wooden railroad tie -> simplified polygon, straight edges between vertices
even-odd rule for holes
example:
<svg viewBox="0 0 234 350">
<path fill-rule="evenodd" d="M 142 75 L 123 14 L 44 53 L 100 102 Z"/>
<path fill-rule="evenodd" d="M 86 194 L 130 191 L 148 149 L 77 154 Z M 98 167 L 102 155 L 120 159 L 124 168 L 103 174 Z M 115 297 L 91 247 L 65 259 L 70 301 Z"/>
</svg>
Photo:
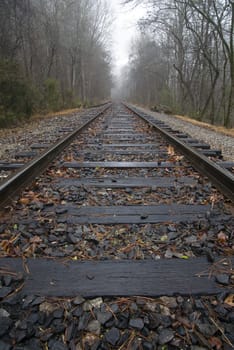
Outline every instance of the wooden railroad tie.
<svg viewBox="0 0 234 350">
<path fill-rule="evenodd" d="M 85 297 L 108 296 L 114 297 L 121 296 L 142 296 L 157 297 L 163 295 L 209 295 L 219 293 L 225 290 L 222 285 L 215 282 L 215 275 L 219 273 L 219 263 L 213 264 L 207 262 L 206 258 L 192 258 L 188 260 L 178 259 L 160 259 L 156 261 L 151 260 L 133 261 L 135 260 L 109 261 L 75 261 L 62 259 L 58 260 L 45 259 L 41 258 L 23 260 L 19 258 L 0 258 L 0 269 L 19 274 L 23 274 L 25 280 L 23 288 L 20 292 L 24 295 L 34 295 L 50 297 L 73 297 L 80 295 Z M 234 258 L 229 262 L 234 264 Z M 26 265 L 27 271 L 24 270 Z"/>
<path fill-rule="evenodd" d="M 165 177 L 153 178 L 155 177 L 124 178 L 111 177 L 109 178 L 97 178 L 69 179 L 63 178 L 65 179 L 59 179 L 55 186 L 57 188 L 81 187 L 85 186 L 90 187 L 113 188 L 125 188 L 150 187 L 154 188 L 165 187 L 172 187 L 193 186 L 197 184 L 197 180 L 193 178 L 187 177 L 175 178 L 177 177 Z"/>
<path fill-rule="evenodd" d="M 91 162 L 65 162 L 61 164 L 61 167 L 68 168 L 171 168 L 178 167 L 181 165 L 180 164 L 173 162 L 143 162 L 130 162 L 124 161 L 120 162 L 116 161 L 102 162 L 95 162 L 89 161 Z"/>
<path fill-rule="evenodd" d="M 101 224 L 105 225 L 124 224 L 134 224 L 172 222 L 176 223 L 181 222 L 192 222 L 200 220 L 206 217 L 210 210 L 210 205 L 151 205 L 107 206 L 86 206 L 82 207 L 70 204 L 72 205 L 59 205 L 46 208 L 42 211 L 48 212 L 55 211 L 58 217 L 57 222 L 61 223 L 65 222 L 71 224 Z"/>
</svg>

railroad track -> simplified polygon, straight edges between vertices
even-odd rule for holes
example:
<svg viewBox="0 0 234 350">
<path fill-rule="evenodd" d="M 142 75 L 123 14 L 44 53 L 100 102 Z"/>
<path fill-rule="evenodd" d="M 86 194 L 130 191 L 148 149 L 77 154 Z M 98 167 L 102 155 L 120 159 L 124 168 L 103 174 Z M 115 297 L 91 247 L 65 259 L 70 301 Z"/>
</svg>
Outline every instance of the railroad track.
<svg viewBox="0 0 234 350">
<path fill-rule="evenodd" d="M 13 146 L 9 145 L 6 147 L 5 153 L 0 160 L 0 182 L 2 182 L 9 177 L 18 169 L 22 169 L 26 164 L 31 162 L 46 151 L 53 147 L 55 143 L 63 140 L 63 138 L 69 137 L 74 131 L 86 123 L 91 118 L 100 111 L 107 107 L 109 103 L 106 103 L 104 108 L 104 104 L 91 108 L 80 114 L 77 112 L 73 112 L 68 115 L 56 115 L 51 118 L 43 120 L 43 124 L 46 124 L 46 128 L 42 126 L 42 131 L 39 125 L 35 125 L 36 130 L 30 130 L 23 133 L 18 137 L 11 135 L 11 139 L 7 142 L 13 143 Z"/>
<path fill-rule="evenodd" d="M 145 328 L 142 343 L 149 343 L 150 330 L 159 333 L 158 346 L 169 343 L 202 345 L 212 348 L 201 328 L 194 331 L 195 340 L 180 334 L 178 327 L 186 327 L 181 318 L 177 326 L 167 325 L 160 328 L 160 322 L 152 328 L 149 320 L 144 322 L 139 311 L 148 303 L 148 312 L 155 312 L 158 301 L 153 301 L 152 297 L 172 296 L 161 303 L 166 307 L 179 295 L 182 299 L 192 295 L 196 300 L 195 311 L 201 296 L 216 295 L 223 294 L 223 300 L 233 295 L 233 220 L 231 202 L 233 198 L 233 174 L 220 166 L 221 155 L 219 151 L 210 150 L 209 146 L 180 133 L 171 133 L 168 127 L 130 106 L 108 104 L 84 116 L 78 129 L 45 151 L 10 177 L 0 186 L 1 210 L 0 228 L 2 237 L 0 255 L 0 271 L 3 277 L 0 292 L 4 309 L 8 299 L 25 296 L 23 302 L 17 299 L 16 304 L 30 315 L 38 308 L 43 314 L 53 313 L 64 298 L 71 298 L 74 308 L 83 305 L 75 317 L 83 337 L 92 332 L 97 335 L 93 341 L 101 342 L 101 331 L 105 332 L 104 342 L 109 350 L 130 344 L 127 338 L 119 346 L 120 332 L 115 323 L 106 324 L 112 317 L 121 316 L 123 309 L 109 309 L 103 306 L 103 297 L 129 297 L 129 299 L 108 299 L 110 305 L 119 306 L 120 302 L 129 308 L 133 296 L 139 295 L 135 314 L 125 326 L 139 333 Z M 24 343 L 29 337 L 24 329 L 19 329 L 26 336 L 21 339 L 17 332 L 18 328 L 9 323 L 3 339 Z M 70 349 L 73 340 L 70 329 L 70 338 L 65 331 L 65 338 L 61 338 L 62 331 L 55 338 L 51 348 L 62 339 L 64 348 Z M 94 319 L 81 322 L 82 312 L 90 312 Z M 48 340 L 43 333 L 37 338 L 46 349 Z M 228 331 L 224 331 L 224 344 L 231 344 Z M 94 299 L 94 304 L 76 296 Z M 60 298 L 50 303 L 45 298 Z M 14 328 L 9 337 L 5 334 L 10 328 Z M 208 156 L 213 159 L 218 158 L 219 165 L 215 164 Z M 11 302 L 8 310 L 13 313 Z M 101 314 L 97 310 L 102 304 Z M 220 332 L 220 326 L 215 331 Z"/>
</svg>

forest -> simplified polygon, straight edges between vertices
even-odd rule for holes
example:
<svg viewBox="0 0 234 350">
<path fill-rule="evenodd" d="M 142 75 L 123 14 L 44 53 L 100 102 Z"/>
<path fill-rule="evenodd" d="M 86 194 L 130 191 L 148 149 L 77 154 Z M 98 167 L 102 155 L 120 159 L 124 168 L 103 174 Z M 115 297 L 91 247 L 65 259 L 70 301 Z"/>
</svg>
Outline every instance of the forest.
<svg viewBox="0 0 234 350">
<path fill-rule="evenodd" d="M 36 112 L 45 112 L 90 105 L 109 99 L 113 84 L 111 54 L 111 25 L 113 18 L 108 1 L 102 0 L 0 0 L 0 125 L 6 125 L 14 119 L 26 118 Z M 139 21 L 139 31 L 131 46 L 128 66 L 124 67 L 122 74 L 122 83 L 119 94 L 121 98 L 159 110 L 161 106 L 166 106 L 172 113 L 188 115 L 199 120 L 230 127 L 234 126 L 234 0 L 121 0 L 123 7 L 127 4 L 133 6 L 144 5 L 147 10 L 146 15 Z"/>
<path fill-rule="evenodd" d="M 16 118 L 27 118 L 35 112 L 55 111 L 60 109 L 84 106 L 109 98 L 111 86 L 111 69 L 110 54 L 107 49 L 110 21 L 109 10 L 104 0 L 81 0 L 77 1 L 71 0 L 0 0 L 0 124 L 4 126 Z"/>
<path fill-rule="evenodd" d="M 125 0 L 125 4 L 130 3 L 134 6 L 144 3 L 147 8 L 147 14 L 140 22 L 140 34 L 133 44 L 131 50 L 130 63 L 123 71 L 123 95 L 132 101 L 150 106 L 165 105 L 169 106 L 173 112 L 188 115 L 200 120 L 229 127 L 234 126 L 234 0 Z"/>
</svg>

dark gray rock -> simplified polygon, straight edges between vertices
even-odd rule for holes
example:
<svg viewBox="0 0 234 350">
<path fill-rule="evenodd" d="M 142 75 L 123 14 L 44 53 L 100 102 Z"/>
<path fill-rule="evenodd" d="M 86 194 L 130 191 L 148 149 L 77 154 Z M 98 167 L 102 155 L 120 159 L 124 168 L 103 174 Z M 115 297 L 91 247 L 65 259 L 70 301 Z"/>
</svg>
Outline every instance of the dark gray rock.
<svg viewBox="0 0 234 350">
<path fill-rule="evenodd" d="M 0 298 L 3 298 L 7 296 L 12 290 L 12 288 L 10 287 L 4 287 L 0 288 Z"/>
<path fill-rule="evenodd" d="M 79 318 L 79 322 L 78 329 L 79 331 L 82 330 L 86 329 L 90 320 L 91 316 L 90 314 L 86 312 L 87 313 L 85 313 Z"/>
<path fill-rule="evenodd" d="M 228 311 L 223 305 L 219 304 L 215 309 L 216 313 L 220 316 L 219 317 L 223 318 L 227 318 L 226 317 L 228 313 Z"/>
<path fill-rule="evenodd" d="M 29 323 L 34 324 L 38 322 L 39 318 L 39 317 L 38 313 L 34 312 L 36 313 L 31 313 L 28 318 L 28 322 L 31 322 Z"/>
<path fill-rule="evenodd" d="M 181 326 L 176 329 L 178 330 L 176 330 L 179 335 L 183 337 L 183 336 L 187 335 L 186 334 L 185 330 L 183 326 Z"/>
<path fill-rule="evenodd" d="M 118 304 L 114 304 L 116 303 L 112 304 L 111 303 L 110 307 L 112 311 L 114 314 L 119 312 L 119 308 Z"/>
<path fill-rule="evenodd" d="M 82 306 L 78 306 L 78 307 L 74 309 L 72 313 L 74 315 L 72 316 L 79 317 L 83 314 L 83 310 Z"/>
<path fill-rule="evenodd" d="M 3 317 L 9 317 L 10 315 L 5 309 L 1 308 L 0 309 L 0 318 Z"/>
<path fill-rule="evenodd" d="M 35 300 L 35 296 L 31 295 L 26 296 L 23 300 L 23 306 L 22 304 L 23 309 L 25 309 Z"/>
<path fill-rule="evenodd" d="M 26 340 L 27 335 L 27 331 L 26 330 L 22 330 L 18 329 L 14 331 L 14 338 L 18 344 L 19 343 L 22 342 L 25 338 Z"/>
<path fill-rule="evenodd" d="M 62 320 L 60 319 L 54 319 L 50 326 L 53 331 L 53 333 L 57 333 L 59 334 L 64 332 L 66 327 L 65 326 Z"/>
<path fill-rule="evenodd" d="M 149 316 L 149 326 L 148 324 L 149 329 L 151 329 L 152 330 L 157 328 L 161 323 L 161 315 L 156 313 L 150 313 Z"/>
<path fill-rule="evenodd" d="M 162 345 L 166 344 L 172 340 L 174 336 L 174 334 L 173 330 L 169 329 L 164 329 L 160 331 L 159 336 L 159 340 L 158 340 L 160 345 Z"/>
<path fill-rule="evenodd" d="M 79 305 L 85 302 L 85 300 L 82 296 L 78 296 L 73 300 L 73 304 L 75 305 Z"/>
<path fill-rule="evenodd" d="M 99 322 L 103 325 L 107 322 L 113 317 L 112 313 L 107 311 L 108 312 L 104 312 L 98 311 L 96 315 Z"/>
<path fill-rule="evenodd" d="M 31 306 L 34 306 L 39 305 L 45 301 L 45 298 L 43 297 L 37 297 L 32 301 Z"/>
<path fill-rule="evenodd" d="M 12 281 L 12 277 L 8 275 L 3 277 L 4 285 L 8 287 L 8 285 L 9 287 Z"/>
<path fill-rule="evenodd" d="M 231 311 L 229 314 L 228 312 L 227 319 L 229 322 L 234 324 L 234 311 Z"/>
<path fill-rule="evenodd" d="M 53 312 L 53 317 L 56 318 L 62 318 L 64 314 L 64 310 L 61 308 L 57 309 Z"/>
<path fill-rule="evenodd" d="M 220 274 L 216 276 L 216 281 L 221 284 L 224 285 L 229 285 L 229 275 L 225 274 Z"/>
<path fill-rule="evenodd" d="M 123 329 L 127 329 L 128 327 L 128 318 L 124 317 L 121 315 L 118 317 L 118 322 L 117 324 L 118 328 Z M 106 325 L 107 327 L 107 324 Z"/>
<path fill-rule="evenodd" d="M 129 322 L 129 326 L 132 328 L 140 330 L 144 327 L 144 323 L 142 319 L 141 318 L 137 318 L 135 319 L 131 319 Z"/>
<path fill-rule="evenodd" d="M 143 348 L 143 350 L 153 350 L 154 349 L 154 345 L 151 343 L 147 342 L 143 342 L 142 346 Z"/>
<path fill-rule="evenodd" d="M 143 329 L 141 329 L 141 332 L 142 336 L 146 337 L 146 338 L 150 335 L 150 331 L 147 327 L 143 327 Z"/>
<path fill-rule="evenodd" d="M 212 336 L 216 333 L 217 329 L 215 326 L 208 323 L 205 323 L 197 322 L 197 326 L 199 330 L 203 335 L 208 336 Z"/>
<path fill-rule="evenodd" d="M 168 235 L 168 240 L 173 240 L 177 238 L 179 234 L 178 232 L 169 232 Z"/>
<path fill-rule="evenodd" d="M 160 321 L 163 327 L 166 327 L 164 328 L 171 326 L 172 322 L 172 320 L 170 316 L 164 315 L 160 315 Z"/>
<path fill-rule="evenodd" d="M 205 308 L 205 307 L 200 299 L 196 299 L 195 301 L 195 305 L 196 309 L 204 310 Z"/>
<path fill-rule="evenodd" d="M 87 327 L 87 331 L 88 331 L 97 335 L 100 335 L 101 329 L 101 325 L 99 321 L 98 320 L 94 320 L 90 322 Z"/>
<path fill-rule="evenodd" d="M 12 326 L 13 322 L 9 317 L 0 317 L 0 336 L 2 336 L 7 333 L 10 327 Z"/>
<path fill-rule="evenodd" d="M 73 234 L 72 233 L 68 233 L 67 237 L 67 241 L 70 243 L 75 244 L 79 242 L 81 240 Z"/>
<path fill-rule="evenodd" d="M 228 334 L 231 335 L 232 335 L 233 339 L 234 337 L 234 324 L 233 323 L 231 324 L 227 323 L 223 324 L 225 325 L 225 329 Z"/>
<path fill-rule="evenodd" d="M 106 342 L 107 342 L 112 345 L 115 346 L 119 340 L 121 335 L 119 329 L 115 328 L 117 327 L 113 327 L 105 334 L 105 338 Z"/>
<path fill-rule="evenodd" d="M 0 340 L 0 350 L 11 350 L 12 348 L 13 347 L 9 344 L 5 343 L 5 342 Z"/>
<path fill-rule="evenodd" d="M 49 348 L 51 350 L 67 350 L 67 346 L 63 343 L 59 341 L 55 341 Z"/>
<path fill-rule="evenodd" d="M 37 339 L 32 339 L 30 340 L 26 343 L 26 344 L 23 349 L 26 350 L 42 350 L 42 346 L 39 340 Z"/>
<path fill-rule="evenodd" d="M 187 301 L 184 301 L 183 305 L 183 309 L 186 314 L 189 314 L 193 312 L 193 308 L 192 304 L 190 300 L 185 300 Z"/>
</svg>

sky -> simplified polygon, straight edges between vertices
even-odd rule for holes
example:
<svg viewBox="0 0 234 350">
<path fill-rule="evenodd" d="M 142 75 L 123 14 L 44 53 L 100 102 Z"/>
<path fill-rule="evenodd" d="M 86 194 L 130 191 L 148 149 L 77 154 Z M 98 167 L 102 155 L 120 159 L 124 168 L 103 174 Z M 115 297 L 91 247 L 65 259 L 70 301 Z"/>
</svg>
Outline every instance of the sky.
<svg viewBox="0 0 234 350">
<path fill-rule="evenodd" d="M 121 70 L 128 62 L 128 58 L 130 51 L 132 39 L 137 35 L 137 21 L 145 14 L 146 10 L 142 6 L 134 7 L 129 5 L 127 6 L 121 6 L 121 2 L 124 0 L 110 0 L 114 20 L 113 25 L 113 31 L 112 42 L 113 40 L 112 48 L 113 64 L 114 66 L 113 73 L 118 76 L 120 74 Z"/>
</svg>

